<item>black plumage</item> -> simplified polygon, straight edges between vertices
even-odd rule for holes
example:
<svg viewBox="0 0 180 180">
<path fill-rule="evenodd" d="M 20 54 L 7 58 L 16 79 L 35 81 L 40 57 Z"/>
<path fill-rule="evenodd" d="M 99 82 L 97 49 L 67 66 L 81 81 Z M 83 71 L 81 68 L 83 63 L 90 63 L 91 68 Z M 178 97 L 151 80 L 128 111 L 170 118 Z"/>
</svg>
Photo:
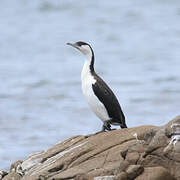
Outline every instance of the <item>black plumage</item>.
<svg viewBox="0 0 180 180">
<path fill-rule="evenodd" d="M 95 72 L 91 72 L 95 79 L 96 79 L 96 83 L 91 85 L 95 94 L 98 98 L 104 105 L 110 118 L 109 123 L 113 125 L 120 125 L 122 129 L 123 128 L 127 128 L 125 121 L 125 118 L 124 113 L 123 113 L 119 103 L 116 97 L 112 91 L 108 86 Z"/>
</svg>

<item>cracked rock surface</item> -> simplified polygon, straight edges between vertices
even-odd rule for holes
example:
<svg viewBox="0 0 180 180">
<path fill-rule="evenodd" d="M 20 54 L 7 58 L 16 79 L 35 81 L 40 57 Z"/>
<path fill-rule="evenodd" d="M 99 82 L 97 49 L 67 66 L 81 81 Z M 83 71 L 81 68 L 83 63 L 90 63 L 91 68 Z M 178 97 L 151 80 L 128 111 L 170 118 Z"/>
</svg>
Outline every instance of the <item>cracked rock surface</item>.
<svg viewBox="0 0 180 180">
<path fill-rule="evenodd" d="M 18 161 L 12 164 L 9 173 L 0 170 L 0 179 L 7 180 L 15 179 L 19 180 L 63 180 L 67 179 L 82 180 L 109 180 L 153 180 L 176 180 L 174 179 L 180 180 L 180 115 L 166 125 L 161 127 L 151 126 L 143 126 L 125 129 L 122 129 L 111 131 L 89 136 L 75 136 L 57 144 L 44 151 L 31 155 L 23 161 Z"/>
</svg>

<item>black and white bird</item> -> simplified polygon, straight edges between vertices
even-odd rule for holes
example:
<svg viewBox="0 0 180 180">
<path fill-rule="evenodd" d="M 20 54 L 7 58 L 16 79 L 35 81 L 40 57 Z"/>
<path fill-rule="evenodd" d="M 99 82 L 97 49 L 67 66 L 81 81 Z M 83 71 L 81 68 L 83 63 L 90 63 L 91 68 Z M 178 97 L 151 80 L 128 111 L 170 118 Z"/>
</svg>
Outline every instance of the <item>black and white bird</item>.
<svg viewBox="0 0 180 180">
<path fill-rule="evenodd" d="M 67 43 L 67 45 L 71 45 L 73 47 L 77 49 L 81 52 L 86 56 L 86 59 L 81 73 L 82 91 L 89 105 L 92 110 L 103 122 L 102 132 L 103 131 L 107 130 L 111 131 L 111 125 L 120 125 L 121 128 L 127 128 L 125 121 L 125 117 L 123 113 L 119 103 L 116 97 L 112 91 L 108 86 L 96 73 L 94 69 L 94 63 L 95 59 L 93 50 L 89 44 L 81 41 L 74 43 Z"/>
</svg>

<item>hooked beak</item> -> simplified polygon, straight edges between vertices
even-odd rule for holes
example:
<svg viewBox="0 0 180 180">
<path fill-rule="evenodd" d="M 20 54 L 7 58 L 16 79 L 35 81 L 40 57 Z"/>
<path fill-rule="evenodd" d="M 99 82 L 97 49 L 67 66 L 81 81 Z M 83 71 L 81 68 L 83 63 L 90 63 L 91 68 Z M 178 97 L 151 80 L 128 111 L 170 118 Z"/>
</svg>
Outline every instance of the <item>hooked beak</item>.
<svg viewBox="0 0 180 180">
<path fill-rule="evenodd" d="M 71 46 L 77 49 L 79 49 L 79 46 L 75 43 L 66 43 L 66 44 Z"/>
</svg>

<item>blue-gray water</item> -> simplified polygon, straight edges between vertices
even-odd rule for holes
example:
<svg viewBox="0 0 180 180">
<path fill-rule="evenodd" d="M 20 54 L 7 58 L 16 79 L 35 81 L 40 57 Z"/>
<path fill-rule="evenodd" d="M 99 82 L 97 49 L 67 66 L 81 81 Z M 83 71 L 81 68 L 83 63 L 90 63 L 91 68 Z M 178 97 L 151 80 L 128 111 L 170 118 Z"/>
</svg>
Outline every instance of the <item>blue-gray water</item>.
<svg viewBox="0 0 180 180">
<path fill-rule="evenodd" d="M 96 62 L 96 70 L 110 86 L 117 96 L 126 116 L 127 125 L 131 127 L 144 124 L 161 125 L 166 123 L 180 112 L 180 21 L 180 0 L 153 0 L 149 1 L 141 0 L 112 1 L 52 0 L 1 0 L 0 7 L 0 118 L 0 169 L 7 169 L 12 162 L 19 159 L 23 159 L 31 153 L 40 151 L 72 135 L 93 133 L 101 129 L 102 124 L 89 109 L 81 92 L 80 75 L 84 60 L 84 56 L 74 49 L 64 44 L 81 40 L 89 42 L 95 50 Z"/>
</svg>

